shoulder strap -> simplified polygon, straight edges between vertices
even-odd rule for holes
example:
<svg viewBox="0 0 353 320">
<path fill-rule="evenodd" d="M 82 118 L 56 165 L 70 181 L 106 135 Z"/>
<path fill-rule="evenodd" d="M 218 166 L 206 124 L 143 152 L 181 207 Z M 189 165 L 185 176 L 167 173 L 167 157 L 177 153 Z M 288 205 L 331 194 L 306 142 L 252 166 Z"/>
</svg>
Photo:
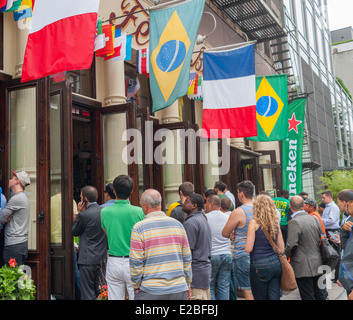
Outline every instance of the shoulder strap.
<svg viewBox="0 0 353 320">
<path fill-rule="evenodd" d="M 265 235 L 268 240 L 276 253 L 278 254 L 278 248 L 268 233 L 265 229 L 261 228 Z"/>
<path fill-rule="evenodd" d="M 318 219 L 313 219 L 315 220 L 317 225 L 319 228 L 321 236 L 320 241 L 320 243 L 322 239 L 327 237 L 325 233 L 323 232 L 319 219 L 317 218 Z"/>
</svg>

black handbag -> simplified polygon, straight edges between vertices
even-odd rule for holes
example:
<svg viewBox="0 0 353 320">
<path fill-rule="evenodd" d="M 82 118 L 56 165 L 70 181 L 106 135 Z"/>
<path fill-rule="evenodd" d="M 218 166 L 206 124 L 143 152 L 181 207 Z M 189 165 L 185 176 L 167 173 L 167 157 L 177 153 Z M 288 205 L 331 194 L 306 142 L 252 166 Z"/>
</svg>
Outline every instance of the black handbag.
<svg viewBox="0 0 353 320">
<path fill-rule="evenodd" d="M 334 270 L 336 266 L 339 259 L 339 246 L 334 243 L 330 242 L 328 238 L 326 237 L 325 237 L 321 239 L 320 245 L 320 249 L 321 255 L 323 262 L 323 264 L 328 266 L 333 270 Z"/>
</svg>

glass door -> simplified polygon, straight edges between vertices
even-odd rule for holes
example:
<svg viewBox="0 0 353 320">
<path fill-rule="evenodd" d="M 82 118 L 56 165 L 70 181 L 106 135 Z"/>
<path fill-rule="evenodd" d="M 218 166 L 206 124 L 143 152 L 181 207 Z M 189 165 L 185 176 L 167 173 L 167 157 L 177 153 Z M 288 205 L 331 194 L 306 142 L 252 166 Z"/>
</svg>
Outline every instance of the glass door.
<svg viewBox="0 0 353 320">
<path fill-rule="evenodd" d="M 76 205 L 73 201 L 73 183 L 72 134 L 72 102 L 70 86 L 66 81 L 59 83 L 55 83 L 51 82 L 50 87 L 49 106 L 50 136 L 50 167 L 49 171 L 50 181 L 50 185 L 49 189 L 50 195 L 50 242 L 51 264 L 51 293 L 57 300 L 70 300 L 74 299 L 75 290 L 74 283 L 74 251 L 73 238 L 71 234 L 71 229 L 74 216 L 77 211 Z"/>
<path fill-rule="evenodd" d="M 49 184 L 48 169 L 49 161 L 48 144 L 48 109 L 46 104 L 48 83 L 46 78 L 21 84 L 20 79 L 10 80 L 1 84 L 1 127 L 0 150 L 1 154 L 0 169 L 0 184 L 8 200 L 12 195 L 7 183 L 12 176 L 12 171 L 26 171 L 30 176 L 31 184 L 25 188 L 25 193 L 29 200 L 30 206 L 30 212 L 28 234 L 28 256 L 25 262 L 26 268 L 30 274 L 36 286 L 36 299 L 41 300 L 49 300 L 49 290 L 50 286 L 49 275 L 49 236 L 48 232 L 50 221 L 49 195 L 47 191 Z"/>
</svg>

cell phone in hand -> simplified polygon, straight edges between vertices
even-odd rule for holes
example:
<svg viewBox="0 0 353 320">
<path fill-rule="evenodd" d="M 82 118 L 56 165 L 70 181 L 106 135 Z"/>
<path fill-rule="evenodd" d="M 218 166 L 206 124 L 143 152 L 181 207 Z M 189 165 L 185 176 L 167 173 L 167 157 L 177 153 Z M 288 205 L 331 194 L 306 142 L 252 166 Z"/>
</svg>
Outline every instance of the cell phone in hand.
<svg viewBox="0 0 353 320">
<path fill-rule="evenodd" d="M 339 239 L 336 235 L 336 234 L 331 231 L 328 231 L 329 235 L 331 235 L 331 237 L 332 237 L 334 241 L 339 241 Z"/>
</svg>

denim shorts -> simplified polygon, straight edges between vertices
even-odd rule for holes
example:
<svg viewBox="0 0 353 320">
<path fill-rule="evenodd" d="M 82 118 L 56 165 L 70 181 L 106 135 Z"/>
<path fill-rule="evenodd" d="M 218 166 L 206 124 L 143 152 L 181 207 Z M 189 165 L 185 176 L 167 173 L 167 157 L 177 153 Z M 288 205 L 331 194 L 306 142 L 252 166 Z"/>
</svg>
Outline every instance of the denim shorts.
<svg viewBox="0 0 353 320">
<path fill-rule="evenodd" d="M 250 257 L 249 255 L 245 255 L 232 260 L 233 261 L 233 268 L 235 275 L 236 281 L 239 289 L 247 290 L 251 290 L 250 277 Z"/>
</svg>

